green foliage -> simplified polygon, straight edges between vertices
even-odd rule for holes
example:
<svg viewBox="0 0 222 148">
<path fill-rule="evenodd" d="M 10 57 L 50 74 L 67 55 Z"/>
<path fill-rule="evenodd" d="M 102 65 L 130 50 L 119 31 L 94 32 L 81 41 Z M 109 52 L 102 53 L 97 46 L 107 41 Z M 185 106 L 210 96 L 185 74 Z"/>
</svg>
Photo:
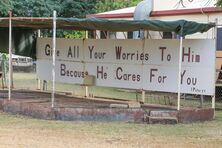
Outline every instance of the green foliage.
<svg viewBox="0 0 222 148">
<path fill-rule="evenodd" d="M 4 53 L 8 53 L 8 49 L 6 49 L 4 48 L 0 50 L 0 56 L 1 58 L 1 54 Z"/>
<path fill-rule="evenodd" d="M 73 17 L 84 18 L 86 14 L 93 13 L 95 12 L 95 1 L 93 0 L 61 0 L 61 11 L 60 16 L 63 17 Z"/>
<path fill-rule="evenodd" d="M 58 2 L 57 1 L 47 0 L 37 0 L 39 1 L 33 0 L 14 0 L 14 4 L 13 15 L 16 16 L 24 16 L 41 17 L 45 17 L 52 16 L 52 12 L 54 9 L 57 10 L 58 4 Z"/>
<path fill-rule="evenodd" d="M 216 4 L 218 7 L 222 7 L 222 0 L 218 0 Z"/>
<path fill-rule="evenodd" d="M 132 6 L 135 6 L 141 1 L 143 0 L 97 0 L 97 2 L 96 6 L 97 12 L 103 12 L 113 10 L 119 9 Z"/>
<path fill-rule="evenodd" d="M 79 18 L 83 17 L 87 14 L 96 12 L 95 9 L 95 1 L 93 0 L 1 0 L 0 3 L 0 16 L 6 16 L 8 15 L 8 11 L 12 10 L 13 12 L 13 16 L 37 17 L 47 17 L 52 16 L 52 10 L 56 10 L 58 14 L 58 16 L 63 17 L 79 17 Z"/>
<path fill-rule="evenodd" d="M 0 53 L 1 67 L 3 72 L 6 73 L 8 72 L 8 66 L 9 54 L 5 53 Z"/>
<path fill-rule="evenodd" d="M 86 14 L 95 12 L 95 5 L 93 0 L 37 0 L 39 1 L 33 0 L 14 0 L 14 8 L 13 14 L 17 16 L 26 16 L 41 17 L 45 17 L 52 16 L 52 11 L 55 10 L 57 11 L 57 15 L 60 17 L 85 17 Z"/>
<path fill-rule="evenodd" d="M 64 31 L 64 34 L 65 38 L 76 39 L 82 39 L 84 35 L 84 32 L 82 31 Z"/>
<path fill-rule="evenodd" d="M 0 16 L 7 16 L 9 11 L 13 9 L 13 1 L 11 0 L 1 0 L 0 3 Z"/>
<path fill-rule="evenodd" d="M 10 56 L 6 53 L 0 53 L 0 57 L 1 61 L 8 61 L 9 57 Z"/>
</svg>

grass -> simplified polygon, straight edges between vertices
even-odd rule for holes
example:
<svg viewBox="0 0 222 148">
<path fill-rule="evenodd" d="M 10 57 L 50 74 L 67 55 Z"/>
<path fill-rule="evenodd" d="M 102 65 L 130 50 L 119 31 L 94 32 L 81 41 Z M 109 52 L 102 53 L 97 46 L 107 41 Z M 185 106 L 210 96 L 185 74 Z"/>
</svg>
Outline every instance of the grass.
<svg viewBox="0 0 222 148">
<path fill-rule="evenodd" d="M 94 95 L 95 96 L 123 99 L 132 100 L 141 100 L 141 93 L 137 93 L 137 94 L 134 92 L 121 89 L 114 88 L 100 87 L 96 87 L 92 86 L 94 87 L 89 87 L 89 93 Z M 14 84 L 15 88 L 20 89 L 30 89 L 35 90 L 37 87 L 37 83 L 36 74 L 34 73 L 14 73 Z M 168 105 L 175 106 L 177 105 L 177 98 L 173 97 L 168 98 L 164 98 L 164 96 L 146 94 L 145 102 L 147 103 L 154 104 Z M 56 90 L 59 91 L 72 91 L 76 95 L 84 96 L 85 90 L 83 86 L 71 84 L 57 83 L 56 84 Z M 199 98 L 193 98 L 191 99 L 181 99 L 181 106 L 186 107 L 199 107 L 200 103 Z M 203 106 L 206 107 L 211 107 L 211 99 L 207 98 L 209 99 L 205 99 Z M 216 103 L 216 107 L 222 109 L 222 99 L 221 101 Z M 48 90 L 51 90 L 52 86 L 50 82 L 48 85 Z"/>
<path fill-rule="evenodd" d="M 188 124 L 166 125 L 160 125 L 134 124 L 114 122 L 86 122 L 74 121 L 72 122 L 40 120 L 18 115 L 13 115 L 6 113 L 0 112 L 0 147 L 71 147 L 115 147 L 170 147 L 185 147 L 183 148 L 192 147 L 206 147 L 219 148 L 222 144 L 222 111 L 217 111 L 214 120 L 210 122 Z M 14 83 L 16 88 L 29 89 L 36 89 L 36 79 L 35 74 L 25 73 L 14 73 Z M 108 97 L 114 97 L 118 98 L 135 99 L 136 93 L 120 91 L 120 89 L 96 87 L 92 87 L 90 90 L 99 95 L 104 95 Z M 83 94 L 84 90 L 81 86 L 75 85 L 57 83 L 56 86 L 57 90 L 64 91 L 75 91 L 75 93 L 80 95 Z M 147 101 L 153 103 L 158 103 L 160 104 L 164 102 L 163 100 L 147 95 Z M 191 99 L 189 100 L 182 100 L 182 105 L 190 105 L 194 104 L 198 106 L 198 102 Z"/>
<path fill-rule="evenodd" d="M 219 148 L 222 144 L 222 112 L 216 112 L 216 116 L 214 121 L 202 123 L 170 125 L 159 125 L 135 124 L 112 122 L 81 122 L 77 121 L 73 122 L 39 120 L 17 115 L 13 115 L 0 112 L 0 147 L 210 147 Z"/>
<path fill-rule="evenodd" d="M 95 96 L 99 96 L 116 98 L 120 98 L 124 99 L 135 100 L 136 96 L 136 94 L 134 93 L 121 91 L 115 88 L 96 87 L 89 87 L 89 93 L 93 94 Z M 26 89 L 36 89 L 37 87 L 37 83 L 36 74 L 32 73 L 14 73 L 14 84 L 15 88 Z M 71 84 L 57 83 L 56 84 L 56 90 L 59 91 L 71 91 L 75 93 L 73 94 L 84 96 L 85 90 L 85 89 L 83 86 Z M 51 90 L 52 86 L 52 85 L 50 82 L 48 85 L 48 90 Z"/>
</svg>

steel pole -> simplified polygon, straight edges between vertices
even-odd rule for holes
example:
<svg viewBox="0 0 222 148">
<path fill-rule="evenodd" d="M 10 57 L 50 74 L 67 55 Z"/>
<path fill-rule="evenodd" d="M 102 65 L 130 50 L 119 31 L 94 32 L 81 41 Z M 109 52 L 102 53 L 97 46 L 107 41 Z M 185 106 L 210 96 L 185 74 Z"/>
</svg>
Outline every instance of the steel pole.
<svg viewBox="0 0 222 148">
<path fill-rule="evenodd" d="M 12 89 L 11 85 L 12 79 L 11 81 L 12 71 L 12 13 L 10 10 L 9 15 L 9 59 L 8 63 L 9 61 L 9 65 L 8 80 L 9 80 L 8 83 L 8 100 L 11 100 L 11 89 Z"/>
<path fill-rule="evenodd" d="M 183 42 L 183 38 L 181 35 L 180 39 L 180 43 L 179 54 L 179 63 L 178 78 L 178 88 L 177 92 L 178 90 L 177 103 L 177 110 L 180 110 L 180 101 L 181 97 L 180 99 L 181 93 L 181 74 L 182 60 L 182 54 Z"/>
<path fill-rule="evenodd" d="M 215 111 L 215 101 L 216 103 L 215 99 L 216 101 L 216 95 L 215 97 L 216 93 L 215 95 L 216 91 L 215 93 L 216 89 L 215 86 L 216 88 L 216 80 L 217 82 L 216 73 L 216 59 L 214 60 L 215 64 L 214 62 L 215 67 L 214 72 L 214 95 L 212 97 L 212 107 Z M 215 29 L 214 32 L 215 45 L 215 49 L 217 46 L 217 30 L 218 20 L 216 17 L 215 22 L 216 26 L 213 28 Z M 216 49 L 215 50 L 215 59 L 216 57 Z"/>
<path fill-rule="evenodd" d="M 52 63 L 52 88 L 51 103 L 51 107 L 54 108 L 55 96 L 55 60 L 56 44 L 56 11 L 53 11 L 53 48 Z"/>
</svg>

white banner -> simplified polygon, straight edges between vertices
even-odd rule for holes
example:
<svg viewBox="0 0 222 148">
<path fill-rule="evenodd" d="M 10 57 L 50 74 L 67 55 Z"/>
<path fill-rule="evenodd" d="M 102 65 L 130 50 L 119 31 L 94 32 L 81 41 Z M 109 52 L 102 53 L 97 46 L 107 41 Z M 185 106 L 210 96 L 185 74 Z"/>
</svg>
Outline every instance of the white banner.
<svg viewBox="0 0 222 148">
<path fill-rule="evenodd" d="M 141 89 L 153 91 L 173 92 L 177 92 L 178 77 L 179 49 L 179 40 L 148 40 L 113 40 L 104 39 L 98 40 L 90 39 L 84 40 L 62 39 L 57 39 L 56 62 L 56 81 L 75 84 L 82 84 L 85 75 L 94 75 L 96 79 L 96 85 L 101 86 L 136 89 Z M 215 69 L 215 40 L 183 40 L 181 81 L 181 93 L 210 95 L 214 95 L 215 79 L 214 81 Z M 40 80 L 51 80 L 52 62 L 52 47 L 51 45 L 52 39 L 48 38 L 38 38 L 37 45 L 37 75 Z"/>
</svg>

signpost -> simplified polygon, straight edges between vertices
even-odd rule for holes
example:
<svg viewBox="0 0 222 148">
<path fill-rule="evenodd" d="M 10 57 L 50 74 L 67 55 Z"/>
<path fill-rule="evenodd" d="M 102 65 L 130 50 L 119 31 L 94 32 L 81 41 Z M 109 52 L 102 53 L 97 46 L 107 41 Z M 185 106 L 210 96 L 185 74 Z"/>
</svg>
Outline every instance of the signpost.
<svg viewBox="0 0 222 148">
<path fill-rule="evenodd" d="M 152 91 L 171 92 L 178 93 L 178 79 L 181 79 L 181 93 L 207 95 L 214 96 L 214 90 L 215 52 L 215 42 L 213 39 L 195 40 L 183 40 L 183 46 L 181 50 L 181 61 L 182 61 L 180 78 L 178 78 L 179 52 L 180 42 L 177 40 L 152 40 L 146 39 L 143 50 L 143 40 L 99 40 L 89 39 L 83 40 L 61 39 L 57 39 L 55 75 L 56 75 L 55 80 L 59 82 L 78 84 L 82 84 L 84 79 L 85 75 L 92 75 L 96 77 L 96 86 L 114 87 L 134 89 L 139 89 Z M 40 80 L 51 80 L 51 72 L 52 67 L 51 63 L 52 55 L 52 47 L 50 38 L 38 38 L 37 45 L 37 75 Z"/>
</svg>

